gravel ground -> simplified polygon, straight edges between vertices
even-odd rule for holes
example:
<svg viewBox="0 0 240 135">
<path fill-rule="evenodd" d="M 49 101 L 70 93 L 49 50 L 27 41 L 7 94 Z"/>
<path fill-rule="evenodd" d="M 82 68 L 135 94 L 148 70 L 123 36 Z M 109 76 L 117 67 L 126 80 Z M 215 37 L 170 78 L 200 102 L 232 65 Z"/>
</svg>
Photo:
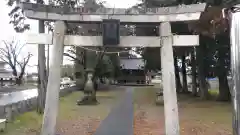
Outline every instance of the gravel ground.
<svg viewBox="0 0 240 135">
<path fill-rule="evenodd" d="M 188 95 L 178 95 L 179 108 L 180 126 L 180 131 L 181 135 L 231 135 L 232 130 L 231 123 L 231 103 L 221 103 L 214 101 L 202 101 L 196 98 L 194 98 Z M 135 108 L 134 131 L 134 135 L 165 135 L 164 118 L 164 106 L 156 106 L 154 102 L 154 90 L 150 88 L 148 89 L 136 90 L 135 97 Z"/>
</svg>

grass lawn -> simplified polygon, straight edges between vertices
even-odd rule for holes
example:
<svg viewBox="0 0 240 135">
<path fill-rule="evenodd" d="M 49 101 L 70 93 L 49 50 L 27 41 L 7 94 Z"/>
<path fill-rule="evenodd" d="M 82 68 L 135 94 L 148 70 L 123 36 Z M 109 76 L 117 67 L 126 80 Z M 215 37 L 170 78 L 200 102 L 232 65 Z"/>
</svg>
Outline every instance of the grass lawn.
<svg viewBox="0 0 240 135">
<path fill-rule="evenodd" d="M 231 103 L 222 103 L 214 101 L 201 101 L 200 99 L 191 97 L 190 95 L 178 95 L 179 108 L 180 124 L 181 135 L 231 135 L 232 128 L 231 127 Z M 134 127 L 134 135 L 164 135 L 164 106 L 155 106 L 155 92 L 154 88 L 148 87 L 150 88 L 139 88 L 135 90 L 134 95 L 135 112 Z"/>
<path fill-rule="evenodd" d="M 119 96 L 121 96 L 122 90 L 117 90 L 115 91 L 99 91 L 97 94 L 97 98 L 100 104 L 95 106 L 76 106 L 76 102 L 82 94 L 82 92 L 75 92 L 65 97 L 60 98 L 59 115 L 57 121 L 57 132 L 61 135 L 91 135 L 96 129 L 101 121 L 106 117 L 110 110 L 112 106 L 117 101 Z M 0 133 L 2 135 L 38 135 L 41 128 L 42 116 L 38 115 L 34 112 L 29 112 L 24 114 L 17 117 L 14 122 L 8 124 L 7 129 L 4 133 Z"/>
</svg>

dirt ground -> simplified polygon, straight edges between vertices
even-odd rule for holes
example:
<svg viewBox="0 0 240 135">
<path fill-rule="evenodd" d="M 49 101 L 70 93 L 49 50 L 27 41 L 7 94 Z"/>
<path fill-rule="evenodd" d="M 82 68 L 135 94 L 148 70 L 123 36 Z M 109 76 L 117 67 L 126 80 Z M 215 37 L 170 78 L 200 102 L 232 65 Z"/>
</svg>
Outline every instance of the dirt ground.
<svg viewBox="0 0 240 135">
<path fill-rule="evenodd" d="M 83 96 L 82 92 L 75 92 L 67 96 L 60 99 L 59 115 L 57 119 L 57 127 L 56 127 L 58 135 L 92 135 L 99 125 L 102 120 L 107 116 L 110 111 L 111 107 L 119 100 L 119 98 L 124 91 L 122 90 L 117 90 L 113 91 L 97 91 L 97 98 L 100 103 L 99 105 L 85 106 L 76 106 L 76 102 L 79 98 L 79 97 Z M 41 127 L 42 120 L 42 116 L 37 115 L 36 112 L 30 112 L 19 116 L 14 122 L 7 125 L 7 129 L 5 133 L 0 133 L 2 135 L 39 135 Z"/>
<path fill-rule="evenodd" d="M 180 126 L 181 135 L 231 135 L 231 107 L 230 103 L 220 103 L 213 101 L 202 101 L 196 98 L 193 98 L 189 95 L 179 95 L 178 98 L 179 102 L 179 106 Z M 143 89 L 135 89 L 135 108 L 134 131 L 134 135 L 165 135 L 164 130 L 165 132 L 164 125 L 164 111 L 163 106 L 156 106 L 154 102 L 154 92 L 156 91 L 151 88 L 147 88 Z"/>
<path fill-rule="evenodd" d="M 62 108 L 67 109 L 68 109 L 72 111 L 71 115 L 69 115 L 69 113 L 65 111 L 61 111 L 57 126 L 57 132 L 61 135 L 92 135 L 95 131 L 103 119 L 106 118 L 112 107 L 119 99 L 119 98 L 123 92 L 123 90 L 119 90 L 115 91 L 110 91 L 98 92 L 97 94 L 97 98 L 100 103 L 99 105 L 95 106 L 96 105 L 90 106 L 83 106 L 75 107 L 67 106 L 70 108 L 64 107 Z M 60 119 L 61 116 L 65 116 L 61 118 Z M 66 116 L 68 117 L 66 120 Z"/>
<path fill-rule="evenodd" d="M 60 101 L 59 116 L 57 120 L 57 133 L 60 135 L 93 135 L 93 134 L 101 122 L 109 113 L 111 108 L 119 99 L 124 91 L 122 90 L 117 90 L 113 91 L 97 91 L 97 99 L 99 100 L 100 104 L 96 106 L 77 106 L 76 102 L 82 94 L 82 92 L 75 92 L 68 96 L 61 98 Z M 180 127 L 181 135 L 231 135 L 231 107 L 230 103 L 220 103 L 213 101 L 202 101 L 196 98 L 193 98 L 188 95 L 181 95 L 178 97 L 179 103 Z M 133 124 L 134 131 L 134 135 L 165 135 L 164 120 L 164 111 L 163 106 L 156 106 L 155 101 L 155 90 L 151 87 L 147 88 L 137 88 L 134 92 L 134 126 Z M 2 135 L 39 135 L 41 124 L 42 116 L 37 115 L 35 112 L 30 112 L 16 118 L 15 122 L 8 124 L 6 133 L 0 133 Z"/>
</svg>

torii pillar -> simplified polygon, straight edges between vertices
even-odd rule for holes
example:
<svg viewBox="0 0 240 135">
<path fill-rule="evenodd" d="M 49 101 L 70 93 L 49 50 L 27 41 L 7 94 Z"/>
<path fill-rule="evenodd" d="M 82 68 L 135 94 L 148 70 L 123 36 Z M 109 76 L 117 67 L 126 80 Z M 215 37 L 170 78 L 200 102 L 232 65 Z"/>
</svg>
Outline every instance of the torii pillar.
<svg viewBox="0 0 240 135">
<path fill-rule="evenodd" d="M 179 120 L 178 111 L 177 100 L 176 91 L 175 72 L 174 68 L 173 49 L 173 35 L 172 35 L 170 22 L 164 22 L 160 24 L 160 28 L 159 32 L 161 41 L 161 64 L 163 83 L 163 89 L 164 105 L 165 125 L 165 129 L 166 135 L 179 135 Z"/>
<path fill-rule="evenodd" d="M 50 103 L 49 104 L 45 104 L 44 116 L 43 123 L 42 127 L 43 126 L 41 134 L 44 135 L 53 135 L 55 134 L 56 120 L 58 114 L 59 98 L 60 83 L 61 73 L 61 67 L 63 59 L 64 43 L 64 38 L 66 27 L 64 22 L 62 21 L 56 21 L 55 24 L 53 36 L 53 55 L 50 61 L 49 75 L 48 80 L 46 98 L 46 103 Z M 57 95 L 58 96 L 53 96 L 53 95 Z"/>
</svg>

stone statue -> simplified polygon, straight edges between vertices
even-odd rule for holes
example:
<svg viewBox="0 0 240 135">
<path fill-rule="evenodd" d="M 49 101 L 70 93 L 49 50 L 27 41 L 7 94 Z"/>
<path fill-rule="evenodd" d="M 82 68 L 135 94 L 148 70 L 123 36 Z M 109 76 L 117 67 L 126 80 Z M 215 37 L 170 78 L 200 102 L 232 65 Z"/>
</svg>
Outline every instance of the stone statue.
<svg viewBox="0 0 240 135">
<path fill-rule="evenodd" d="M 90 70 L 89 69 L 86 73 L 85 78 L 86 78 L 85 82 L 84 91 L 84 96 L 81 100 L 77 101 L 77 104 L 80 105 L 94 105 L 98 104 L 98 101 L 96 99 L 96 91 L 98 87 L 98 83 L 96 78 L 95 80 L 95 77 L 93 75 L 94 71 Z"/>
</svg>

